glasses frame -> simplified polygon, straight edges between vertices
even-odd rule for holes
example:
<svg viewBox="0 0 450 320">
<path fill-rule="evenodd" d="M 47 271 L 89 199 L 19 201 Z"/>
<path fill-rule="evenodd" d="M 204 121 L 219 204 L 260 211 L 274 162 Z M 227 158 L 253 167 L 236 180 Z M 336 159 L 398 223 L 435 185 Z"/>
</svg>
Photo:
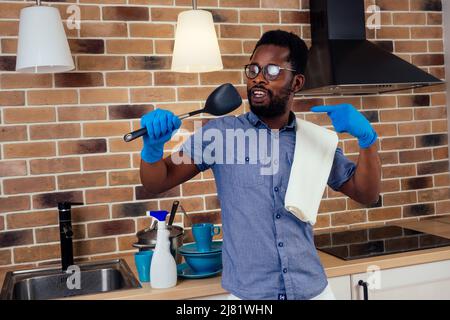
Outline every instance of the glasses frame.
<svg viewBox="0 0 450 320">
<path fill-rule="evenodd" d="M 269 66 L 273 66 L 278 67 L 280 71 L 282 70 L 288 70 L 286 71 L 296 72 L 297 70 L 289 68 L 285 68 L 275 64 L 268 64 L 263 67 L 262 68 L 259 64 L 253 63 L 252 63 L 244 66 L 244 72 L 247 78 L 251 80 L 256 79 L 261 72 L 262 72 L 265 79 L 270 82 L 271 81 L 276 81 L 279 77 L 281 73 L 281 72 L 278 73 L 274 79 L 268 79 L 267 72 L 268 65 Z M 258 73 L 254 76 L 256 77 L 249 77 L 247 73 L 247 68 L 250 66 L 257 66 L 259 69 Z"/>
</svg>

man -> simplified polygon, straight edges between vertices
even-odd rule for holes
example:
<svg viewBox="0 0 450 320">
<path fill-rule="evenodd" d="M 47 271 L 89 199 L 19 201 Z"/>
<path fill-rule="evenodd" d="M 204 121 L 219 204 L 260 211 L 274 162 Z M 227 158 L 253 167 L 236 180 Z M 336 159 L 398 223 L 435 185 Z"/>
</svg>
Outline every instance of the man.
<svg viewBox="0 0 450 320">
<path fill-rule="evenodd" d="M 245 68 L 250 112 L 238 117 L 228 116 L 211 120 L 182 146 L 182 150 L 176 154 L 184 159 L 183 163 L 177 165 L 170 156 L 162 161 L 164 143 L 170 140 L 172 133 L 181 126 L 180 120 L 169 111 L 156 110 L 142 117 L 142 126 L 147 128 L 149 134 L 144 137 L 144 147 L 142 151 L 141 178 L 144 188 L 153 193 L 160 193 L 188 180 L 204 170 L 213 169 L 221 208 L 223 239 L 223 261 L 222 286 L 235 297 L 242 299 L 299 299 L 334 298 L 314 245 L 312 226 L 301 221 L 284 208 L 284 198 L 289 178 L 295 147 L 295 116 L 291 110 L 295 93 L 301 90 L 305 82 L 304 74 L 308 50 L 303 40 L 291 33 L 278 30 L 265 33 L 257 44 L 249 63 Z M 367 120 L 351 105 L 313 107 L 313 112 L 327 112 L 337 132 L 347 132 L 358 138 L 361 149 L 357 165 L 345 158 L 341 150 L 337 148 L 328 184 L 332 188 L 363 204 L 371 204 L 378 201 L 380 188 L 380 163 L 376 145 L 377 135 Z M 255 162 L 249 146 L 237 146 L 235 152 L 244 154 L 244 161 L 240 163 L 218 163 L 211 154 L 211 142 L 202 140 L 202 133 L 212 130 L 223 133 L 229 130 L 256 130 L 269 138 L 270 144 L 278 143 L 277 166 L 272 175 L 261 175 L 263 165 L 259 160 Z M 223 144 L 223 152 L 230 153 L 225 143 L 215 147 L 217 154 Z"/>
</svg>

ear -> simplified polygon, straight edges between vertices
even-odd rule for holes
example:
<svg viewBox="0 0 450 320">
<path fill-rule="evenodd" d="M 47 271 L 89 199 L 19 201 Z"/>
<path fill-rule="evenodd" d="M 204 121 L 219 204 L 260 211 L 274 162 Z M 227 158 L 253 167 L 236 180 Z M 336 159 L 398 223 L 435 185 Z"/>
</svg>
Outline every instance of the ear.
<svg viewBox="0 0 450 320">
<path fill-rule="evenodd" d="M 295 93 L 299 92 L 304 86 L 305 84 L 305 76 L 301 74 L 296 74 L 298 75 L 295 75 L 293 83 L 292 91 Z"/>
</svg>

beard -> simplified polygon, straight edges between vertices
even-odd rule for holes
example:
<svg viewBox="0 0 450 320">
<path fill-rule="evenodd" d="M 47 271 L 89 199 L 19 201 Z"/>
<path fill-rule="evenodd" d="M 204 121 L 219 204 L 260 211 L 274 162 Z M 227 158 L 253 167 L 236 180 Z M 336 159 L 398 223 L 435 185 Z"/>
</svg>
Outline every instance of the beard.
<svg viewBox="0 0 450 320">
<path fill-rule="evenodd" d="M 248 101 L 249 101 L 250 109 L 254 114 L 260 117 L 267 118 L 275 118 L 282 115 L 286 113 L 291 92 L 288 89 L 284 90 L 284 94 L 276 96 L 274 96 L 272 91 L 268 90 L 267 91 L 268 96 L 271 103 L 263 105 L 261 104 L 256 105 L 252 103 L 251 94 L 251 88 L 247 93 L 249 98 Z"/>
</svg>

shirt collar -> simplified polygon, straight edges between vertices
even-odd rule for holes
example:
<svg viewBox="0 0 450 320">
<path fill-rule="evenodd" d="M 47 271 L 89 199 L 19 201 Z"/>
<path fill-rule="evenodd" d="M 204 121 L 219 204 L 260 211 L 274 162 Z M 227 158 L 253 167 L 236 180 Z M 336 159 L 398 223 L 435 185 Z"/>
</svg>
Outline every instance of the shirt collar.
<svg viewBox="0 0 450 320">
<path fill-rule="evenodd" d="M 252 125 L 256 127 L 261 124 L 267 127 L 267 125 L 255 114 L 251 111 L 247 113 L 247 118 Z M 291 111 L 289 117 L 289 123 L 283 128 L 279 131 L 288 130 L 295 130 L 296 128 L 296 118 L 295 114 Z"/>
</svg>

